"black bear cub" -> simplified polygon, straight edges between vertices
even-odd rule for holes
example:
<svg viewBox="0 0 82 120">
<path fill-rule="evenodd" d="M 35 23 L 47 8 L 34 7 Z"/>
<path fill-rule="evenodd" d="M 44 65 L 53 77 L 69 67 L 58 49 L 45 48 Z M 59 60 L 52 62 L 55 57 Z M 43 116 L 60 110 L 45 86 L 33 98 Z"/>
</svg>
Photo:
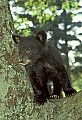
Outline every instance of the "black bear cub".
<svg viewBox="0 0 82 120">
<path fill-rule="evenodd" d="M 34 102 L 38 104 L 43 104 L 48 101 L 46 100 L 52 98 L 60 98 L 61 89 L 63 89 L 64 92 L 66 96 L 69 96 L 75 93 L 76 91 L 76 90 L 72 88 L 70 82 L 68 74 L 64 65 L 60 54 L 59 54 L 57 49 L 49 45 L 48 46 L 47 39 L 47 33 L 46 35 L 45 31 L 40 31 L 34 36 L 22 37 L 22 36 L 14 34 L 12 36 L 15 43 L 18 44 L 19 56 L 19 63 L 23 65 L 25 65 L 26 70 L 29 74 L 29 78 L 33 88 L 34 94 Z"/>
</svg>

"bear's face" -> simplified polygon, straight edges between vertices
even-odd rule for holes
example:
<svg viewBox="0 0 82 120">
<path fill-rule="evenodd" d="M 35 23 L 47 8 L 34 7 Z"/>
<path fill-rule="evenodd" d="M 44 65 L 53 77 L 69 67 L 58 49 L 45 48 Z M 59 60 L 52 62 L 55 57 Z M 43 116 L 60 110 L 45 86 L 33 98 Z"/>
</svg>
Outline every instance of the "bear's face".
<svg viewBox="0 0 82 120">
<path fill-rule="evenodd" d="M 28 63 L 28 65 L 32 64 L 36 62 L 36 60 L 41 59 L 41 57 L 42 57 L 45 50 L 44 51 L 45 48 L 42 43 L 38 40 L 37 40 L 35 36 L 22 37 L 17 35 L 13 35 L 13 38 L 16 44 L 17 43 L 18 44 L 19 58 L 19 63 L 23 65 L 27 65 Z"/>
</svg>

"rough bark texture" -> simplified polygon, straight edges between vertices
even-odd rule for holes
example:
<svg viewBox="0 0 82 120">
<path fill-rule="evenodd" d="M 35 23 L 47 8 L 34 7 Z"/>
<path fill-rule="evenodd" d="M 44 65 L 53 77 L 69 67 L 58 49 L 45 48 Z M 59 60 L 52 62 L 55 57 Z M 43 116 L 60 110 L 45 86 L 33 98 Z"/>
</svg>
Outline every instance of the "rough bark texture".
<svg viewBox="0 0 82 120">
<path fill-rule="evenodd" d="M 43 106 L 39 107 L 35 106 L 30 109 L 29 114 L 27 117 L 29 120 L 31 119 L 40 120 L 82 120 L 82 91 L 81 91 L 75 95 L 68 98 L 63 98 L 59 100 L 52 100 L 51 102 L 47 103 Z M 32 116 L 29 116 L 30 115 Z"/>
<path fill-rule="evenodd" d="M 29 82 L 26 78 L 26 76 L 25 69 L 19 65 L 18 66 L 17 59 L 16 50 L 13 43 L 12 45 L 12 42 L 11 35 L 8 30 L 11 30 L 12 26 L 12 21 L 9 9 L 8 8 L 8 1 L 6 0 L 0 0 L 0 120 L 82 120 L 82 91 L 71 97 L 67 98 L 63 98 L 59 100 L 51 100 L 51 102 L 48 102 L 42 106 L 37 106 L 32 102 L 33 98 L 33 93 L 32 88 Z"/>
</svg>

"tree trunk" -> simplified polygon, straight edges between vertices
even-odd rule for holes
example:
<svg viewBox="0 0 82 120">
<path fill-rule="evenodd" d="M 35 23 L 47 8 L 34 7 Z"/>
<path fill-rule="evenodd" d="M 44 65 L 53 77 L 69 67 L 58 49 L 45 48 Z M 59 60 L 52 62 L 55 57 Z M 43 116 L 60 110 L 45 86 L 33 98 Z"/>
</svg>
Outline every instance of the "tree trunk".
<svg viewBox="0 0 82 120">
<path fill-rule="evenodd" d="M 74 120 L 81 120 L 82 118 L 82 92 L 80 92 L 74 96 L 68 98 L 64 98 L 59 100 L 51 100 L 51 102 L 48 101 L 47 103 L 42 106 L 38 106 L 33 103 L 33 93 L 32 88 L 27 77 L 26 78 L 26 73 L 24 67 L 20 66 L 18 63 L 17 51 L 12 40 L 10 31 L 12 30 L 13 26 L 12 20 L 7 0 L 0 0 L 0 120 Z"/>
</svg>

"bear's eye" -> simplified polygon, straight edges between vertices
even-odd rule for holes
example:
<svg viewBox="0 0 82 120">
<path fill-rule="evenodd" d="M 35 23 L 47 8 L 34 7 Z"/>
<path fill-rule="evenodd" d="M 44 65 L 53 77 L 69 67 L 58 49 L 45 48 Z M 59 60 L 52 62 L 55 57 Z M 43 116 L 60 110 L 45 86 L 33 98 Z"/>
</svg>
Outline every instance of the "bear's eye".
<svg viewBox="0 0 82 120">
<path fill-rule="evenodd" d="M 32 50 L 26 50 L 26 53 L 28 53 L 32 52 Z"/>
</svg>

